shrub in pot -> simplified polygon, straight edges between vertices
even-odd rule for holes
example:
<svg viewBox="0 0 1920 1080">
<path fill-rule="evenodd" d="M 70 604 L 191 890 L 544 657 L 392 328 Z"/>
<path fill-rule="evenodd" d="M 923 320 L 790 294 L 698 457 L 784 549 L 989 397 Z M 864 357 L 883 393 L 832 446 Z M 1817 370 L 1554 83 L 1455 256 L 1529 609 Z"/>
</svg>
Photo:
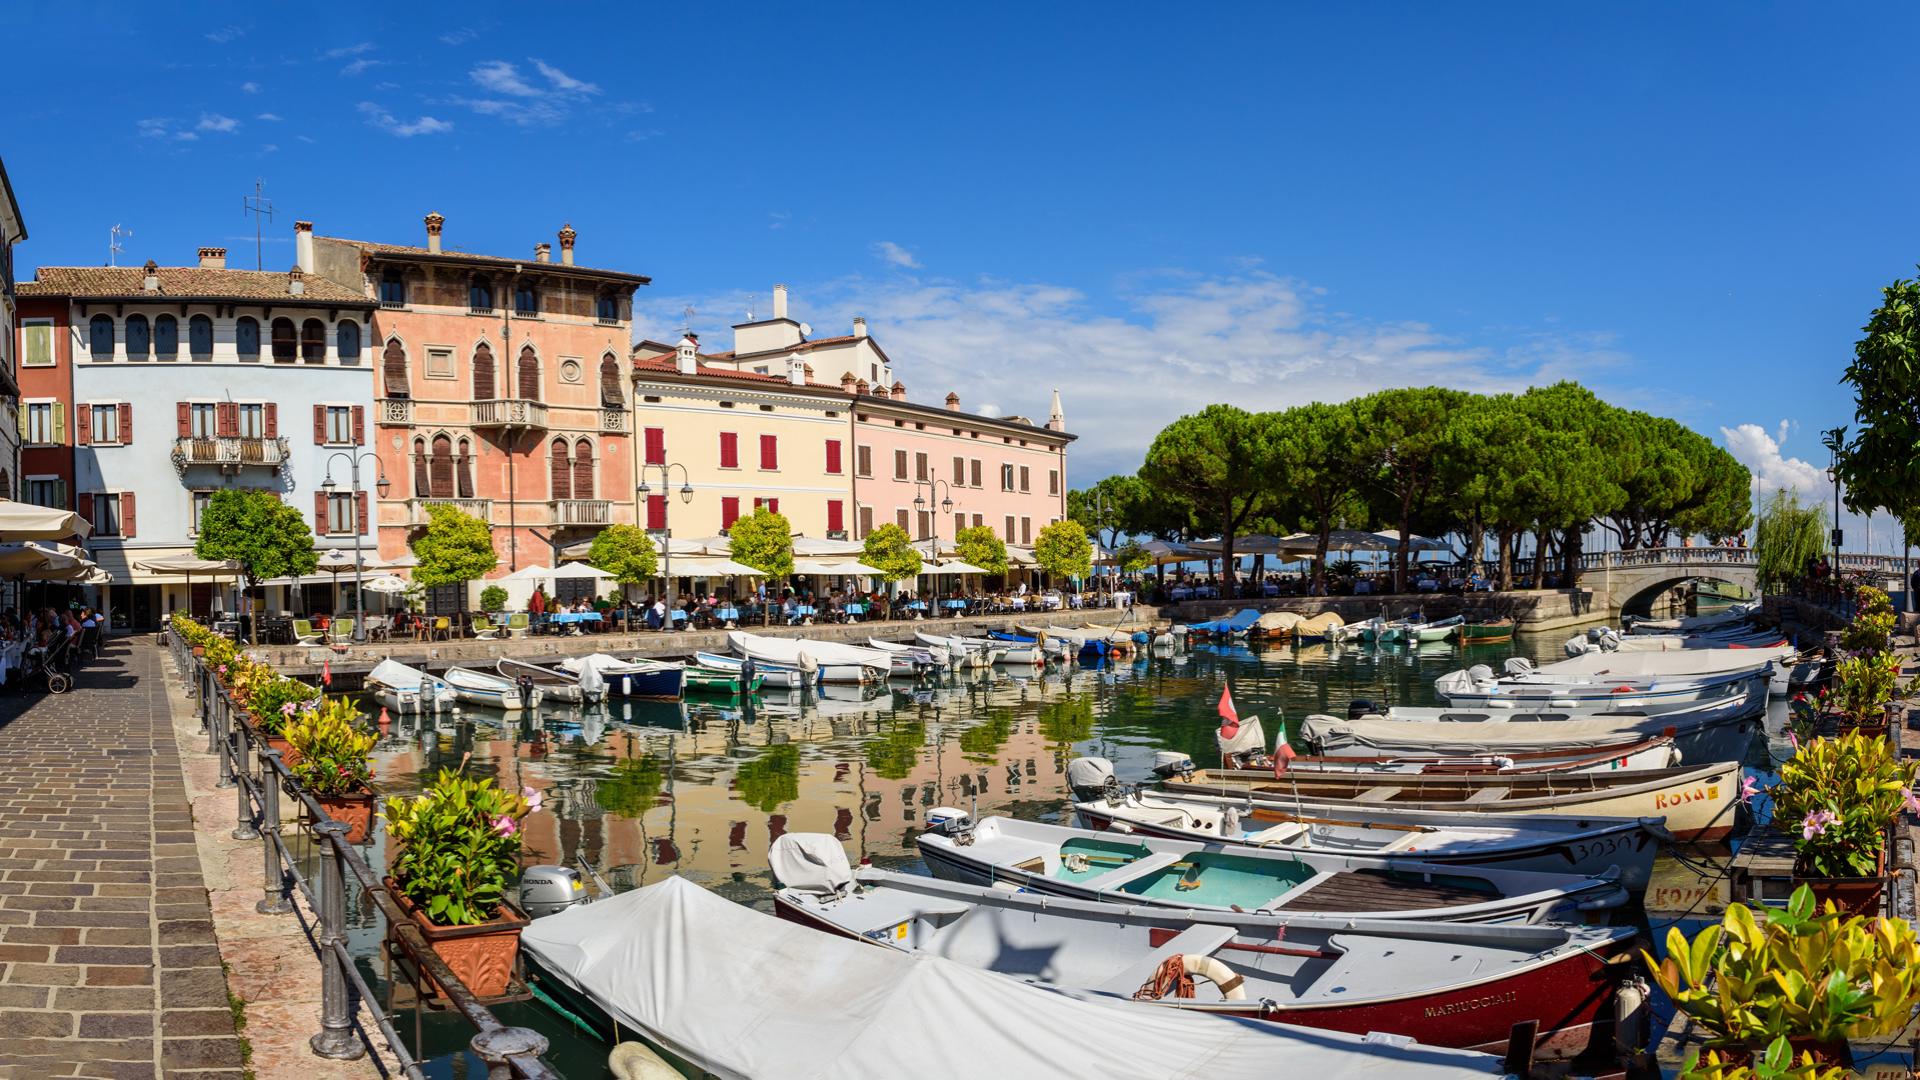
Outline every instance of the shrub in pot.
<svg viewBox="0 0 1920 1080">
<path fill-rule="evenodd" d="M 1887 708 L 1898 691 L 1900 661 L 1898 656 L 1890 652 L 1862 653 L 1842 660 L 1836 666 L 1831 702 L 1848 726 L 1870 730 L 1876 734 L 1883 734 L 1887 723 Z"/>
<path fill-rule="evenodd" d="M 269 744 L 287 756 L 290 764 L 297 751 L 284 736 L 284 726 L 300 712 L 319 708 L 323 702 L 321 690 L 303 682 L 269 673 L 271 677 L 260 683 L 247 700 L 247 707 L 252 716 L 256 727 L 267 739 Z"/>
<path fill-rule="evenodd" d="M 326 811 L 330 817 L 348 826 L 347 843 L 362 843 L 369 835 L 376 796 L 368 785 L 373 772 L 369 756 L 378 736 L 361 728 L 359 711 L 344 696 L 327 699 L 317 708 L 305 709 L 285 724 L 282 733 L 291 749 L 288 765 L 290 774 Z"/>
<path fill-rule="evenodd" d="M 397 846 L 388 887 L 418 925 L 433 948 L 475 994 L 486 998 L 502 995 L 510 983 L 526 916 L 506 899 L 508 886 L 518 877 L 521 846 L 519 821 L 539 807 L 539 793 L 517 794 L 499 787 L 492 778 L 472 779 L 457 771 L 442 770 L 424 795 L 389 801 L 386 807 L 387 832 Z"/>
<path fill-rule="evenodd" d="M 1792 832 L 1797 852 L 1796 877 L 1813 886 L 1816 896 L 1864 913 L 1876 906 L 1884 878 L 1884 856 L 1887 832 L 1904 808 L 1920 811 L 1920 800 L 1913 791 L 1918 763 L 1902 761 L 1888 739 L 1852 732 L 1838 737 L 1816 739 L 1799 745 L 1798 752 L 1779 767 L 1780 782 L 1771 789 L 1776 826 Z"/>
<path fill-rule="evenodd" d="M 1824 1064 L 1809 1051 L 1801 1051 L 1796 1055 L 1788 1039 L 1782 1037 L 1774 1040 L 1763 1053 L 1743 1056 L 1712 1049 L 1690 1057 L 1679 1075 L 1679 1080 L 1848 1080 L 1853 1072 L 1845 1066 Z"/>
<path fill-rule="evenodd" d="M 508 599 L 507 591 L 503 587 L 496 585 L 489 585 L 480 592 L 480 605 L 483 610 L 490 613 L 497 613 L 505 607 Z"/>
</svg>

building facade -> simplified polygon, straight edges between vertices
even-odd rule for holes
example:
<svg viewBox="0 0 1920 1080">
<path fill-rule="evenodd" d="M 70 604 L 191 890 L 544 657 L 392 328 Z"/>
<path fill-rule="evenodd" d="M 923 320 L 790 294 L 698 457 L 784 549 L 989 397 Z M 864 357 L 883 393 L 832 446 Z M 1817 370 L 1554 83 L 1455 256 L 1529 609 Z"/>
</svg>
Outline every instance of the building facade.
<svg viewBox="0 0 1920 1080">
<path fill-rule="evenodd" d="M 400 558 L 427 522 L 427 506 L 448 502 L 489 522 L 500 561 L 495 578 L 530 565 L 554 565 L 562 548 L 588 540 L 606 525 L 635 521 L 634 460 L 628 380 L 632 295 L 647 277 L 574 265 L 575 230 L 559 230 L 561 258 L 555 263 L 545 242 L 526 260 L 450 251 L 442 247 L 443 217 L 428 214 L 424 248 L 322 237 L 310 241 L 314 272 L 377 306 L 373 316 L 375 449 L 392 489 L 377 505 L 378 546 L 383 558 Z M 429 600 L 436 609 L 461 606 L 472 598 L 442 593 Z"/>
<path fill-rule="evenodd" d="M 19 329 L 16 338 L 20 392 L 16 423 L 21 439 L 17 498 L 26 502 L 58 509 L 77 509 L 71 424 L 73 393 L 71 306 L 66 297 L 32 295 L 34 287 L 26 286 L 18 300 Z"/>
<path fill-rule="evenodd" d="M 200 517 L 212 492 L 226 488 L 271 490 L 308 515 L 319 548 L 352 549 L 357 535 L 370 551 L 373 477 L 362 472 L 366 490 L 355 495 L 348 483 L 352 458 L 365 450 L 371 429 L 371 302 L 355 291 L 304 273 L 299 266 L 280 273 L 226 269 L 224 248 L 202 248 L 196 267 L 44 267 L 22 293 L 38 301 L 64 302 L 70 398 L 59 400 L 60 344 L 46 375 L 49 402 L 33 396 L 24 407 L 36 451 L 71 447 L 73 505 L 94 527 L 87 544 L 94 560 L 114 575 L 111 605 L 135 629 L 152 627 L 177 607 L 206 612 L 214 589 L 138 568 L 142 560 L 192 551 Z M 330 491 L 321 487 L 330 472 L 337 486 Z"/>
<path fill-rule="evenodd" d="M 0 498 L 17 498 L 21 440 L 18 426 L 20 389 L 19 383 L 18 316 L 13 247 L 28 237 L 25 224 L 4 165 L 0 161 Z"/>
</svg>

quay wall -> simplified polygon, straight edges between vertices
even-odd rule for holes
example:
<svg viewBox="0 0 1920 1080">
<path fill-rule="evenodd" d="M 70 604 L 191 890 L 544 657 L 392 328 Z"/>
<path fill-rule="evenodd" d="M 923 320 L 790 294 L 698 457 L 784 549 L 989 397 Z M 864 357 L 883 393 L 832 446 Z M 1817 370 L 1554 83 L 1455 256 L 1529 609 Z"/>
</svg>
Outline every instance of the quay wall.
<svg viewBox="0 0 1920 1080">
<path fill-rule="evenodd" d="M 1164 609 L 1172 622 L 1191 622 L 1220 617 L 1248 607 L 1261 611 L 1294 611 L 1308 616 L 1331 610 L 1347 622 L 1365 621 L 1381 615 L 1392 620 L 1419 613 L 1432 620 L 1463 614 L 1471 618 L 1513 618 L 1521 631 L 1537 632 L 1585 624 L 1610 617 L 1606 603 L 1597 601 L 1592 589 L 1484 592 L 1464 595 L 1446 594 L 1263 598 L 1255 599 L 1186 601 Z"/>
</svg>

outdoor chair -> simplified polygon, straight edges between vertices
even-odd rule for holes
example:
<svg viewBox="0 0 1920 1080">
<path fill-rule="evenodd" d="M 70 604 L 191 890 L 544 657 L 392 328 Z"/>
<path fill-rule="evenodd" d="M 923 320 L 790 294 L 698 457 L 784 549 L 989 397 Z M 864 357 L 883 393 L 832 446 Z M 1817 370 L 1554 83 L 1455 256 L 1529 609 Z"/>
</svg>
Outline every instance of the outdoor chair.
<svg viewBox="0 0 1920 1080">
<path fill-rule="evenodd" d="M 452 625 L 451 618 L 446 616 L 439 616 L 434 618 L 430 640 L 452 640 Z"/>
<path fill-rule="evenodd" d="M 328 635 L 329 639 L 334 642 L 351 642 L 353 639 L 356 620 L 349 618 L 335 619 L 329 628 Z"/>
<path fill-rule="evenodd" d="M 294 619 L 292 623 L 295 644 L 304 646 L 317 645 L 321 644 L 325 636 L 323 632 L 316 629 L 308 619 Z"/>
<path fill-rule="evenodd" d="M 508 634 L 510 638 L 523 638 L 529 635 L 530 629 L 530 618 L 525 612 L 517 612 L 509 615 L 507 625 Z"/>
<path fill-rule="evenodd" d="M 494 639 L 498 637 L 499 630 L 486 615 L 478 614 L 472 616 L 470 622 L 474 637 L 478 639 Z"/>
</svg>

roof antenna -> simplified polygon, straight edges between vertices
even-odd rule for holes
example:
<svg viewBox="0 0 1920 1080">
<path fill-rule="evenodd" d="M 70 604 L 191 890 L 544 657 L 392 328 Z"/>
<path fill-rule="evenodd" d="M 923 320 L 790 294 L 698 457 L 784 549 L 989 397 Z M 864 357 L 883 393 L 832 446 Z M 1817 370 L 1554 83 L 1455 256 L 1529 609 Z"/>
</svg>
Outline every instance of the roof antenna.
<svg viewBox="0 0 1920 1080">
<path fill-rule="evenodd" d="M 243 214 L 250 214 L 255 217 L 256 229 L 256 270 L 264 270 L 262 243 L 262 218 L 271 219 L 274 215 L 274 208 L 272 202 L 264 196 L 263 181 L 257 177 L 255 193 L 243 197 Z"/>
<path fill-rule="evenodd" d="M 755 321 L 754 302 L 752 294 L 749 294 L 747 298 L 746 311 L 746 322 L 751 323 Z"/>
<path fill-rule="evenodd" d="M 691 324 L 696 312 L 695 308 L 690 305 L 683 308 L 683 323 L 681 330 L 683 337 L 690 336 L 692 332 Z"/>
<path fill-rule="evenodd" d="M 117 266 L 117 255 L 125 248 L 120 242 L 121 237 L 131 237 L 133 233 L 132 229 L 127 229 L 117 222 L 110 230 L 109 255 L 109 266 Z"/>
</svg>

